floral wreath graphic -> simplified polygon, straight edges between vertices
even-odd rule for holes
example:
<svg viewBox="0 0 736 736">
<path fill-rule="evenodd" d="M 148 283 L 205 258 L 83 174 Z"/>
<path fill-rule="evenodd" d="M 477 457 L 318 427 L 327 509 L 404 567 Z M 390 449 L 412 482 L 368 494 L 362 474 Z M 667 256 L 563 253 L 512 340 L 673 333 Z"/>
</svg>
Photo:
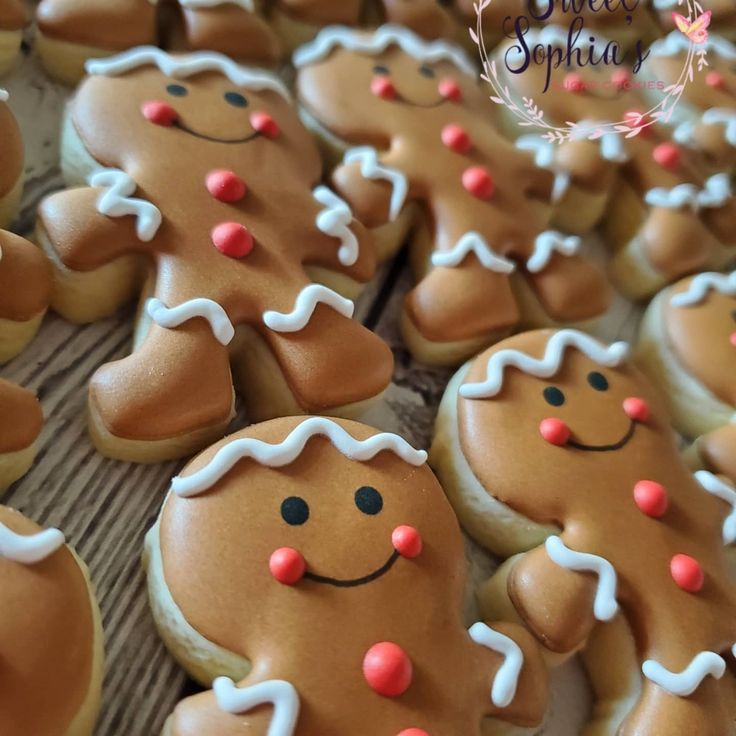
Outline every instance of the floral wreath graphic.
<svg viewBox="0 0 736 736">
<path fill-rule="evenodd" d="M 645 112 L 628 114 L 625 120 L 594 125 L 569 123 L 563 126 L 555 126 L 545 120 L 543 111 L 533 98 L 522 96 L 520 102 L 514 99 L 508 87 L 499 78 L 495 61 L 489 59 L 482 33 L 482 13 L 494 0 L 480 0 L 474 4 L 477 18 L 476 29 L 468 28 L 471 38 L 478 48 L 483 68 L 481 79 L 490 84 L 494 92 L 490 99 L 496 104 L 504 106 L 518 118 L 518 125 L 522 127 L 533 127 L 545 131 L 541 137 L 550 142 L 560 144 L 568 140 L 584 138 L 595 140 L 612 133 L 625 134 L 625 138 L 635 137 L 643 130 L 659 122 L 668 123 L 687 85 L 694 82 L 694 68 L 696 58 L 698 71 L 708 66 L 706 46 L 699 46 L 688 34 L 683 32 L 690 41 L 684 66 L 676 82 L 664 88 L 665 96 L 655 105 Z M 696 23 L 704 12 L 699 0 L 678 0 L 678 5 L 687 7 L 687 20 L 690 25 Z"/>
</svg>

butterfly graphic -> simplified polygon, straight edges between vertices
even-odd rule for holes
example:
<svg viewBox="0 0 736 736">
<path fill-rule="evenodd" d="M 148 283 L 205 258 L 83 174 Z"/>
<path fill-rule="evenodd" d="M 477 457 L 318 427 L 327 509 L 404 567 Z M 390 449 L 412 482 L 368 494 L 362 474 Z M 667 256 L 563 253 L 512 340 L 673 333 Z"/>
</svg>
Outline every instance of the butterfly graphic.
<svg viewBox="0 0 736 736">
<path fill-rule="evenodd" d="M 692 23 L 686 18 L 680 14 L 675 12 L 671 13 L 678 29 L 690 40 L 696 44 L 704 44 L 708 39 L 708 33 L 707 29 L 711 21 L 712 11 L 708 10 L 695 19 Z"/>
</svg>

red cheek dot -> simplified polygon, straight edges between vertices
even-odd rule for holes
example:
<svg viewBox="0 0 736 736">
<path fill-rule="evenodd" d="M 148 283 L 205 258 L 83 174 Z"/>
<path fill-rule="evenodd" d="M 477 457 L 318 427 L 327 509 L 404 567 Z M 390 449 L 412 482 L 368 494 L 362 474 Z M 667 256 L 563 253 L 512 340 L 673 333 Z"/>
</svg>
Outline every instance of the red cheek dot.
<svg viewBox="0 0 736 736">
<path fill-rule="evenodd" d="M 148 121 L 160 126 L 170 126 L 174 124 L 178 118 L 178 114 L 174 108 L 166 102 L 153 100 L 144 102 L 141 108 L 142 114 Z"/>
<path fill-rule="evenodd" d="M 363 674 L 370 687 L 379 694 L 386 697 L 397 697 L 403 694 L 409 687 L 412 681 L 413 673 L 413 667 L 411 661 L 402 648 L 391 642 L 381 642 L 372 646 L 365 655 L 363 662 Z"/>
<path fill-rule="evenodd" d="M 416 528 L 409 526 L 403 525 L 396 528 L 392 534 L 392 543 L 395 549 L 401 556 L 411 559 L 418 557 L 421 553 L 423 548 L 423 542 L 419 532 Z"/>
<path fill-rule="evenodd" d="M 629 397 L 624 400 L 623 405 L 624 412 L 633 420 L 639 422 L 645 422 L 649 417 L 649 408 L 647 403 L 644 399 L 637 397 Z"/>
<path fill-rule="evenodd" d="M 563 82 L 564 89 L 576 93 L 581 93 L 585 91 L 586 84 L 582 76 L 575 72 L 570 72 L 565 75 Z"/>
<path fill-rule="evenodd" d="M 613 72 L 611 79 L 613 86 L 620 90 L 624 90 L 631 84 L 632 78 L 630 73 L 626 70 L 621 69 Z"/>
<path fill-rule="evenodd" d="M 729 338 L 730 342 L 733 347 L 736 347 L 736 332 L 735 332 L 731 334 Z"/>
<path fill-rule="evenodd" d="M 441 130 L 441 139 L 444 145 L 455 152 L 462 153 L 467 153 L 472 146 L 470 138 L 466 131 L 461 126 L 454 124 L 448 124 Z"/>
<path fill-rule="evenodd" d="M 374 76 L 371 82 L 371 92 L 376 96 L 386 100 L 393 100 L 396 96 L 396 90 L 391 80 L 382 75 Z"/>
<path fill-rule="evenodd" d="M 465 189 L 477 198 L 487 200 L 491 198 L 495 191 L 495 184 L 490 174 L 486 168 L 482 166 L 474 166 L 465 170 L 462 175 L 462 184 Z"/>
<path fill-rule="evenodd" d="M 679 147 L 675 144 L 670 142 L 666 142 L 658 145 L 653 149 L 652 156 L 655 162 L 664 168 L 670 170 L 675 170 L 679 167 L 681 159 L 681 153 Z"/>
<path fill-rule="evenodd" d="M 429 736 L 428 732 L 422 729 L 416 728 L 410 728 L 401 731 L 397 736 Z"/>
<path fill-rule="evenodd" d="M 645 514 L 653 518 L 659 518 L 664 515 L 668 507 L 668 495 L 664 486 L 654 481 L 646 480 L 641 480 L 635 484 L 633 492 L 635 502 L 639 509 Z"/>
<path fill-rule="evenodd" d="M 725 87 L 725 77 L 720 73 L 716 71 L 711 71 L 706 74 L 705 81 L 708 86 L 715 89 L 720 89 Z"/>
<path fill-rule="evenodd" d="M 277 581 L 285 585 L 294 585 L 302 579 L 306 570 L 306 563 L 301 553 L 292 548 L 284 547 L 274 551 L 271 556 L 269 562 L 269 568 L 272 575 Z"/>
<path fill-rule="evenodd" d="M 699 562 L 690 556 L 683 554 L 677 554 L 672 559 L 670 563 L 670 569 L 672 577 L 675 582 L 679 587 L 687 592 L 696 593 L 702 589 L 704 582 L 704 572 Z"/>
<path fill-rule="evenodd" d="M 257 111 L 250 114 L 250 122 L 252 127 L 263 136 L 270 139 L 276 139 L 280 134 L 280 127 L 276 121 L 269 115 L 266 113 Z"/>
<path fill-rule="evenodd" d="M 438 88 L 439 94 L 445 99 L 458 102 L 462 99 L 462 91 L 458 83 L 454 79 L 448 78 L 444 78 L 439 81 Z"/>
<path fill-rule="evenodd" d="M 566 444 L 570 437 L 571 433 L 569 428 L 565 422 L 556 418 L 547 418 L 540 421 L 539 429 L 541 436 L 549 443 L 556 446 L 562 446 Z"/>
<path fill-rule="evenodd" d="M 229 257 L 236 258 L 241 258 L 247 255 L 252 251 L 254 244 L 252 236 L 246 228 L 239 223 L 233 222 L 225 222 L 214 227 L 211 234 L 212 241 L 214 245 L 220 252 Z"/>
<path fill-rule="evenodd" d="M 232 171 L 223 169 L 214 170 L 207 174 L 205 182 L 208 192 L 217 200 L 229 203 L 237 202 L 245 196 L 247 189 L 245 182 Z"/>
</svg>

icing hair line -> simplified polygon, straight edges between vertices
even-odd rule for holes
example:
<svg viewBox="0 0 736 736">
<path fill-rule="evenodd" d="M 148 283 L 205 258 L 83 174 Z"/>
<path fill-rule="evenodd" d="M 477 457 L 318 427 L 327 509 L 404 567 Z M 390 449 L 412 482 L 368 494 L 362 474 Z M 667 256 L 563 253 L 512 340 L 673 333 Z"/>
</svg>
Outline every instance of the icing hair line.
<svg viewBox="0 0 736 736">
<path fill-rule="evenodd" d="M 713 272 L 707 272 L 699 274 L 693 278 L 686 291 L 674 295 L 669 302 L 674 306 L 679 307 L 689 307 L 701 303 L 707 294 L 711 290 L 730 296 L 736 296 L 736 270 L 727 275 Z"/>
<path fill-rule="evenodd" d="M 325 417 L 310 417 L 302 422 L 280 443 L 272 444 L 252 438 L 244 438 L 231 441 L 220 448 L 208 464 L 190 475 L 174 477 L 171 484 L 172 490 L 178 495 L 185 498 L 193 496 L 209 489 L 223 477 L 242 459 L 250 458 L 265 466 L 276 468 L 288 465 L 299 457 L 310 439 L 315 436 L 325 436 L 338 451 L 348 458 L 357 461 L 368 461 L 383 451 L 391 451 L 411 465 L 420 466 L 426 462 L 427 453 L 413 448 L 403 438 L 391 433 L 378 433 L 364 440 L 357 440 L 338 424 Z"/>
<path fill-rule="evenodd" d="M 63 533 L 57 529 L 47 529 L 31 535 L 23 535 L 16 533 L 0 522 L 0 558 L 24 564 L 35 564 L 46 559 L 60 548 L 66 542 Z"/>
<path fill-rule="evenodd" d="M 670 57 L 687 52 L 691 44 L 690 40 L 678 30 L 673 30 L 665 37 L 651 44 L 650 51 L 654 57 Z M 709 34 L 707 42 L 695 45 L 699 49 L 706 49 L 725 59 L 736 59 L 736 45 L 719 35 Z"/>
<path fill-rule="evenodd" d="M 444 41 L 425 41 L 411 31 L 398 25 L 385 24 L 372 33 L 361 32 L 344 26 L 330 26 L 322 30 L 313 41 L 297 49 L 293 55 L 293 64 L 298 68 L 325 59 L 334 48 L 338 47 L 353 51 L 374 55 L 382 53 L 391 45 L 395 45 L 410 56 L 424 62 L 449 61 L 465 73 L 472 76 L 476 76 L 477 70 L 463 51 L 458 47 Z"/>
<path fill-rule="evenodd" d="M 502 390 L 505 368 L 514 367 L 525 373 L 540 378 L 548 378 L 559 372 L 566 348 L 574 347 L 592 360 L 604 366 L 615 367 L 625 361 L 629 354 L 629 345 L 622 341 L 606 346 L 584 333 L 573 329 L 563 329 L 554 333 L 547 342 L 543 359 L 535 358 L 521 351 L 513 349 L 500 350 L 489 358 L 487 365 L 486 378 L 483 382 L 470 383 L 460 386 L 459 393 L 463 398 L 472 399 L 492 398 Z"/>
<path fill-rule="evenodd" d="M 256 90 L 271 90 L 290 100 L 290 95 L 286 87 L 275 75 L 237 64 L 222 54 L 211 52 L 197 52 L 174 56 L 152 46 L 141 46 L 108 58 L 88 60 L 85 65 L 86 72 L 91 75 L 115 76 L 145 66 L 151 65 L 157 67 L 162 73 L 174 78 L 183 79 L 205 72 L 214 71 L 222 74 L 233 84 Z"/>
</svg>

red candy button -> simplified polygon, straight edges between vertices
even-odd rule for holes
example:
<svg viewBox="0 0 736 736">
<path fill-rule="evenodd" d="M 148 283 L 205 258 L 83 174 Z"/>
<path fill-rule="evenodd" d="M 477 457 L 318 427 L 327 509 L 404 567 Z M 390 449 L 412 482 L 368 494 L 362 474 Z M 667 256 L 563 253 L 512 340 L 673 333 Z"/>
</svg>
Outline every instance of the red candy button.
<svg viewBox="0 0 736 736">
<path fill-rule="evenodd" d="M 239 201 L 245 196 L 247 189 L 245 182 L 232 171 L 223 169 L 214 170 L 207 174 L 205 182 L 208 192 L 216 199 L 223 202 L 231 203 Z"/>
<path fill-rule="evenodd" d="M 582 76 L 575 72 L 570 72 L 565 75 L 563 82 L 563 86 L 566 90 L 577 93 L 582 93 L 585 89 L 585 82 Z"/>
<path fill-rule="evenodd" d="M 679 167 L 681 159 L 681 153 L 679 147 L 673 143 L 669 142 L 665 142 L 658 145 L 653 149 L 652 156 L 655 162 L 664 168 L 670 170 L 674 170 Z"/>
<path fill-rule="evenodd" d="M 374 76 L 371 82 L 371 92 L 376 96 L 386 100 L 393 100 L 396 96 L 396 88 L 390 79 L 382 75 Z"/>
<path fill-rule="evenodd" d="M 571 433 L 569 428 L 565 422 L 556 418 L 547 418 L 540 421 L 539 429 L 541 436 L 549 443 L 556 446 L 562 446 L 566 444 L 570 437 Z"/>
<path fill-rule="evenodd" d="M 719 89 L 725 87 L 725 80 L 724 76 L 720 73 L 716 71 L 711 71 L 706 74 L 705 81 L 708 86 L 712 88 Z"/>
<path fill-rule="evenodd" d="M 423 542 L 420 533 L 414 527 L 403 525 L 396 528 L 392 534 L 392 543 L 396 551 L 402 556 L 410 559 L 415 558 L 421 554 L 423 547 Z"/>
<path fill-rule="evenodd" d="M 241 258 L 249 254 L 253 248 L 253 237 L 245 227 L 239 223 L 233 222 L 225 222 L 214 227 L 211 234 L 212 241 L 215 247 L 222 253 L 227 256 L 234 258 Z"/>
<path fill-rule="evenodd" d="M 285 585 L 293 585 L 299 582 L 302 578 L 306 570 L 306 563 L 304 558 L 296 549 L 285 547 L 275 550 L 269 559 L 269 568 L 272 575 L 277 581 Z"/>
<path fill-rule="evenodd" d="M 649 416 L 649 409 L 648 405 L 644 399 L 637 397 L 629 397 L 624 400 L 623 405 L 624 412 L 633 420 L 639 422 L 645 422 Z"/>
<path fill-rule="evenodd" d="M 428 732 L 424 731 L 423 729 L 415 728 L 410 728 L 401 731 L 397 736 L 429 736 Z"/>
<path fill-rule="evenodd" d="M 632 75 L 626 70 L 620 69 L 613 72 L 611 79 L 613 86 L 620 90 L 626 89 L 630 84 L 632 80 Z"/>
<path fill-rule="evenodd" d="M 670 565 L 671 576 L 679 587 L 687 592 L 696 593 L 700 591 L 704 583 L 704 573 L 700 564 L 693 557 L 683 554 L 677 554 L 672 559 Z"/>
<path fill-rule="evenodd" d="M 141 111 L 143 115 L 148 121 L 160 126 L 171 126 L 178 119 L 178 114 L 174 108 L 166 102 L 152 100 L 154 101 L 147 101 L 142 104 Z"/>
<path fill-rule="evenodd" d="M 490 199 L 493 195 L 495 191 L 495 184 L 490 174 L 484 166 L 475 166 L 467 169 L 463 172 L 462 179 L 462 183 L 465 189 L 472 194 L 480 199 Z"/>
<path fill-rule="evenodd" d="M 461 126 L 454 124 L 448 124 L 441 130 L 441 139 L 444 145 L 454 151 L 460 153 L 467 153 L 472 146 L 470 138 L 466 131 Z"/>
<path fill-rule="evenodd" d="M 252 127 L 263 136 L 270 139 L 276 139 L 280 134 L 280 127 L 276 121 L 271 116 L 266 113 L 258 111 L 254 111 L 250 116 L 250 122 Z"/>
<path fill-rule="evenodd" d="M 659 518 L 664 515 L 668 506 L 668 497 L 666 489 L 660 484 L 654 481 L 648 480 L 641 480 L 635 484 L 633 492 L 635 503 L 644 514 L 653 518 Z"/>
<path fill-rule="evenodd" d="M 391 642 L 381 642 L 372 646 L 365 655 L 363 662 L 363 674 L 370 687 L 379 694 L 386 697 L 397 697 L 403 694 L 411 684 L 413 673 L 413 667 L 411 661 L 402 648 Z"/>
<path fill-rule="evenodd" d="M 454 79 L 448 78 L 444 78 L 439 81 L 438 88 L 439 94 L 444 98 L 456 102 L 460 101 L 462 98 L 462 91 L 458 83 Z"/>
</svg>

